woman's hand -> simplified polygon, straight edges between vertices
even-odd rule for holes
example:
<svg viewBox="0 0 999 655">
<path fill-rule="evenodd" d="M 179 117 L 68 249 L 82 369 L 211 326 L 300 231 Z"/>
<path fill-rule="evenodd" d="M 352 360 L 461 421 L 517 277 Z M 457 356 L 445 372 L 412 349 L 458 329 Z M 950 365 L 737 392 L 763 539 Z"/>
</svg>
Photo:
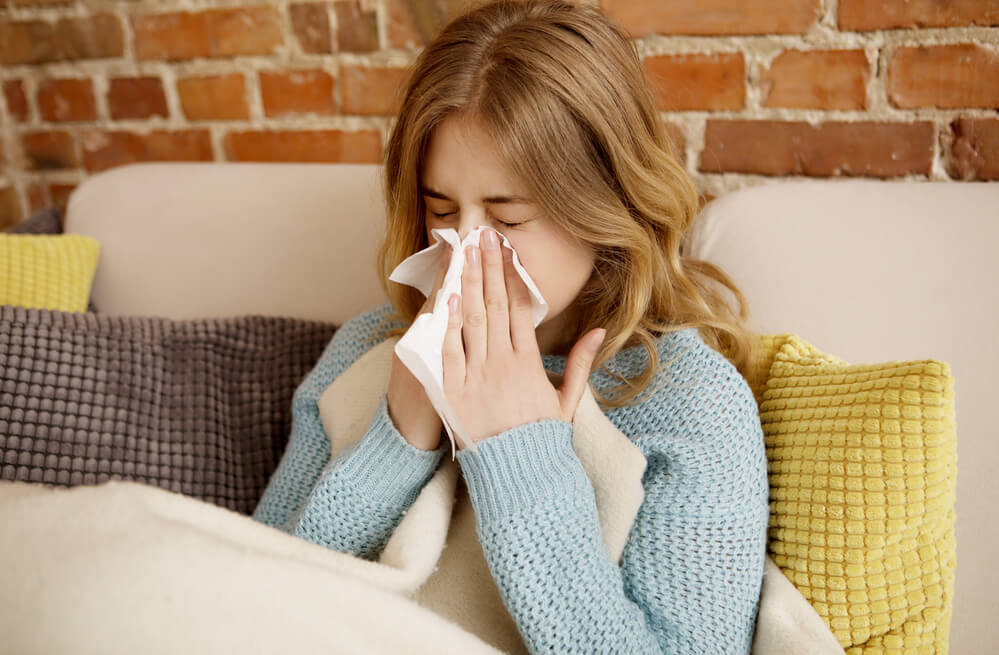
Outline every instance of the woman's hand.
<svg viewBox="0 0 999 655">
<path fill-rule="evenodd" d="M 425 450 L 435 450 L 439 445 L 443 425 L 419 381 L 400 360 L 397 354 L 393 353 L 393 361 L 387 393 L 387 404 L 390 417 L 401 434 L 412 446 Z M 450 245 L 445 243 L 444 249 L 433 289 L 418 314 L 427 313 L 433 311 L 433 303 L 442 284 L 449 265 L 451 254 Z"/>
<path fill-rule="evenodd" d="M 517 426 L 548 418 L 571 422 L 588 380 L 591 366 L 606 331 L 602 329 L 591 330 L 574 345 L 570 352 L 562 385 L 556 390 L 543 367 L 533 323 L 530 293 L 513 266 L 511 251 L 501 247 L 495 231 L 487 230 L 482 236 L 483 249 L 468 247 L 462 278 L 462 297 L 453 294 L 449 300 L 449 322 L 443 349 L 444 391 L 462 426 L 473 442 L 478 442 Z"/>
</svg>

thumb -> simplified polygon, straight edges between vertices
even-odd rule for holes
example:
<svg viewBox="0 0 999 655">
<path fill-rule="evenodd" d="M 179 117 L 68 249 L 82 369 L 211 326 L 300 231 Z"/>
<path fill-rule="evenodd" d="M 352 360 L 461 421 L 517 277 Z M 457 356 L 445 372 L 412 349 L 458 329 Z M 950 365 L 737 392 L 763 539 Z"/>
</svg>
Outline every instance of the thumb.
<svg viewBox="0 0 999 655">
<path fill-rule="evenodd" d="M 606 335 L 606 329 L 598 328 L 589 332 L 574 345 L 569 354 L 566 365 L 562 385 L 558 392 L 563 418 L 567 421 L 571 422 L 579 402 L 587 384 L 593 361 Z"/>
</svg>

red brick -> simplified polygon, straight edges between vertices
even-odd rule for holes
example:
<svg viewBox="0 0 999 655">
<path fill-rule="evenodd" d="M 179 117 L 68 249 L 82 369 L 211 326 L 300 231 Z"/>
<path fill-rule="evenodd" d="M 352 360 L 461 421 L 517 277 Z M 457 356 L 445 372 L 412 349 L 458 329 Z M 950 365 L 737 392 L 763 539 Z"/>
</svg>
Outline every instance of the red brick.
<svg viewBox="0 0 999 655">
<path fill-rule="evenodd" d="M 311 114 L 328 115 L 337 113 L 335 101 L 333 94 L 334 81 L 331 75 L 321 70 L 298 70 L 277 72 L 259 71 L 260 90 L 265 115 L 270 117 Z"/>
<path fill-rule="evenodd" d="M 225 136 L 224 141 L 228 159 L 232 161 L 265 161 L 372 163 L 381 163 L 381 152 L 380 135 L 378 131 L 370 130 L 355 132 L 346 132 L 338 130 L 302 130 L 298 131 L 255 131 L 231 132 Z"/>
<path fill-rule="evenodd" d="M 867 108 L 866 89 L 869 78 L 869 63 L 865 52 L 861 50 L 824 50 L 820 51 L 786 51 L 777 56 L 767 70 L 762 72 L 759 83 L 763 94 L 763 105 L 769 107 L 820 109 L 860 110 Z"/>
<path fill-rule="evenodd" d="M 50 204 L 56 206 L 62 216 L 65 216 L 66 210 L 70 195 L 78 185 L 74 184 L 66 184 L 50 183 L 48 186 L 50 200 Z"/>
<path fill-rule="evenodd" d="M 8 185 L 6 186 L 0 186 L 0 231 L 4 231 L 13 226 L 21 222 L 25 218 L 20 201 L 13 186 Z"/>
<path fill-rule="evenodd" d="M 436 3 L 420 2 L 407 2 L 407 0 L 386 0 L 386 22 L 388 42 L 391 48 L 410 49 L 420 47 L 429 41 L 434 30 L 439 29 L 440 18 L 436 14 L 437 10 Z"/>
<path fill-rule="evenodd" d="M 399 68 L 370 68 L 345 65 L 341 70 L 341 85 L 343 97 L 344 114 L 393 116 L 397 113 L 401 95 L 404 91 L 403 85 L 406 79 L 407 69 Z"/>
<path fill-rule="evenodd" d="M 3 90 L 7 104 L 8 114 L 16 121 L 25 122 L 28 118 L 28 109 L 27 98 L 24 91 L 23 84 L 23 80 L 17 79 L 4 81 L 3 86 Z"/>
<path fill-rule="evenodd" d="M 643 63 L 647 75 L 656 95 L 658 108 L 665 110 L 715 110 L 740 109 L 745 106 L 745 63 L 742 53 L 668 55 L 647 57 Z"/>
<path fill-rule="evenodd" d="M 953 139 L 949 169 L 951 177 L 963 180 L 999 180 L 999 119 L 960 118 L 951 124 Z"/>
<path fill-rule="evenodd" d="M 601 6 L 609 17 L 620 24 L 635 38 L 655 33 L 664 34 L 717 35 L 741 34 L 804 33 L 818 20 L 821 9 L 821 0 L 679 0 L 641 2 L 637 0 L 601 0 Z"/>
<path fill-rule="evenodd" d="M 26 195 L 28 203 L 29 213 L 35 213 L 51 205 L 48 195 L 44 186 L 40 183 L 36 181 L 28 182 L 26 189 Z"/>
<path fill-rule="evenodd" d="M 900 28 L 910 29 L 926 27 L 943 27 L 981 25 L 986 26 L 999 25 L 999 4 L 994 0 L 839 0 L 838 29 L 860 31 Z"/>
<path fill-rule="evenodd" d="M 97 119 L 97 110 L 92 81 L 88 78 L 79 79 L 75 78 L 45 80 L 39 84 L 36 97 L 40 113 L 44 120 L 56 122 L 81 121 L 92 121 Z"/>
<path fill-rule="evenodd" d="M 706 172 L 736 172 L 780 176 L 786 175 L 895 177 L 911 174 L 929 174 L 933 159 L 936 134 L 933 123 L 828 122 L 813 126 L 803 122 L 724 120 L 709 120 L 706 128 L 705 145 L 700 158 L 700 170 Z"/>
<path fill-rule="evenodd" d="M 332 53 L 332 36 L 328 10 L 329 4 L 322 2 L 314 3 L 293 3 L 289 7 L 292 29 L 303 53 L 316 54 Z"/>
<path fill-rule="evenodd" d="M 678 156 L 681 162 L 686 162 L 686 141 L 685 134 L 681 126 L 667 121 L 665 124 L 667 132 L 676 150 Z"/>
<path fill-rule="evenodd" d="M 95 172 L 131 163 L 146 161 L 213 161 L 214 157 L 211 143 L 210 132 L 202 129 L 177 131 L 155 130 L 145 134 L 122 131 L 112 131 L 90 130 L 83 134 L 83 145 L 84 165 L 88 171 Z"/>
<path fill-rule="evenodd" d="M 254 55 L 271 54 L 283 43 L 280 13 L 276 7 L 261 5 L 251 7 L 131 16 L 134 33 L 135 55 L 137 59 L 158 59 L 175 60 L 199 57 L 230 57 L 238 55 Z"/>
<path fill-rule="evenodd" d="M 954 45 L 898 48 L 890 60 L 888 78 L 888 92 L 893 105 L 903 108 L 928 107 L 960 108 L 975 107 L 999 108 L 999 54 L 980 45 L 971 43 Z"/>
<path fill-rule="evenodd" d="M 22 134 L 21 142 L 26 162 L 26 168 L 33 170 L 43 170 L 73 168 L 79 167 L 79 160 L 74 139 L 71 133 L 64 131 L 40 131 Z"/>
<path fill-rule="evenodd" d="M 437 0 L 433 3 L 422 0 L 386 0 L 386 21 L 388 44 L 390 48 L 411 49 L 420 47 L 430 42 L 441 30 L 445 24 L 467 5 L 461 0 Z"/>
<path fill-rule="evenodd" d="M 40 20 L 14 21 L 0 20 L 0 65 L 27 65 L 58 61 L 118 57 L 124 56 L 124 40 L 121 23 L 116 16 L 109 14 L 99 14 L 82 18 L 66 18 L 50 22 Z"/>
<path fill-rule="evenodd" d="M 107 95 L 108 105 L 112 119 L 140 119 L 155 116 L 170 117 L 162 81 L 159 77 L 150 76 L 134 78 L 111 78 Z"/>
<path fill-rule="evenodd" d="M 177 80 L 177 89 L 183 112 L 188 120 L 247 120 L 250 115 L 246 97 L 245 78 L 240 72 L 226 75 L 185 77 Z"/>
<path fill-rule="evenodd" d="M 337 19 L 336 42 L 335 50 L 342 52 L 370 52 L 378 49 L 377 17 L 374 9 L 362 12 L 358 0 L 339 0 L 333 4 Z"/>
</svg>

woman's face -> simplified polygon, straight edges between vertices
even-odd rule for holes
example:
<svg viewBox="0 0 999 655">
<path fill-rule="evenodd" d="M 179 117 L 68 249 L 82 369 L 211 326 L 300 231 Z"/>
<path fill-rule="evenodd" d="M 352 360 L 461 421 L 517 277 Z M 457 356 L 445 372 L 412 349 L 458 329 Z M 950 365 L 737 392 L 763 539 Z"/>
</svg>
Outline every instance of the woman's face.
<svg viewBox="0 0 999 655">
<path fill-rule="evenodd" d="M 573 344 L 565 341 L 566 335 L 575 334 L 573 302 L 589 278 L 595 261 L 592 251 L 560 226 L 535 203 L 514 171 L 506 167 L 497 154 L 489 136 L 473 121 L 450 117 L 437 126 L 431 136 L 421 177 L 422 193 L 426 208 L 426 224 L 428 243 L 435 243 L 429 231 L 435 228 L 455 228 L 461 239 L 480 225 L 490 226 L 508 238 L 525 268 L 549 305 L 549 312 L 536 331 L 541 353 L 566 354 Z"/>
</svg>

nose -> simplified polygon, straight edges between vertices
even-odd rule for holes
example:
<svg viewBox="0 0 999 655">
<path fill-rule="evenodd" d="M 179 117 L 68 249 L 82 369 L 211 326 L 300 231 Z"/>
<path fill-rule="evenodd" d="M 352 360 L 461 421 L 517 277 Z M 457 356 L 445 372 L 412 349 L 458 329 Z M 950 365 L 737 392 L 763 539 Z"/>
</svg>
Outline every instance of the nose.
<svg viewBox="0 0 999 655">
<path fill-rule="evenodd" d="M 461 211 L 457 231 L 462 242 L 472 232 L 477 228 L 481 226 L 486 226 L 495 229 L 486 215 L 485 211 L 481 208 L 474 208 Z"/>
</svg>

